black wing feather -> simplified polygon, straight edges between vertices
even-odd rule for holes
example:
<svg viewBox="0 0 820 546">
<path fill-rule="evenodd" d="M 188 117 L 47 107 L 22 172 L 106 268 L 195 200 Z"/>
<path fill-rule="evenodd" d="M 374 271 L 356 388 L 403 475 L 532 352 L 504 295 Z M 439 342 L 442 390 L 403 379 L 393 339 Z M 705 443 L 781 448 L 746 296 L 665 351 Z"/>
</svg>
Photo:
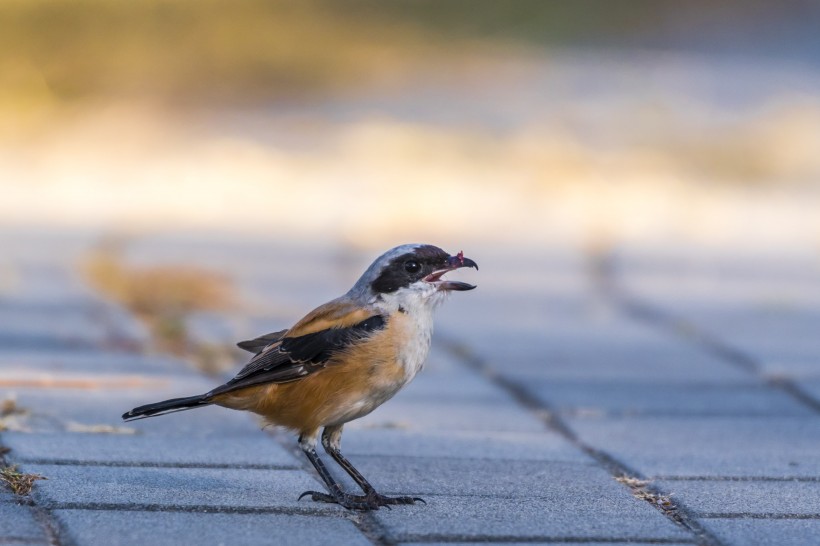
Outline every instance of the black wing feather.
<svg viewBox="0 0 820 546">
<path fill-rule="evenodd" d="M 343 328 L 332 328 L 297 337 L 283 338 L 256 355 L 234 378 L 224 385 L 210 392 L 209 396 L 215 395 L 263 383 L 283 383 L 297 380 L 324 367 L 327 361 L 337 352 L 385 327 L 386 321 L 381 315 L 376 315 L 349 327 Z"/>
<path fill-rule="evenodd" d="M 323 364 L 337 351 L 356 341 L 368 336 L 371 332 L 384 328 L 385 322 L 381 315 L 376 315 L 348 328 L 333 328 L 297 337 L 283 339 L 279 349 L 289 354 L 291 359 L 296 362 L 308 362 L 314 364 Z"/>
<path fill-rule="evenodd" d="M 289 330 L 286 329 L 271 333 L 249 340 L 238 342 L 237 346 L 242 349 L 257 354 L 263 350 L 266 347 L 280 340 Z"/>
</svg>

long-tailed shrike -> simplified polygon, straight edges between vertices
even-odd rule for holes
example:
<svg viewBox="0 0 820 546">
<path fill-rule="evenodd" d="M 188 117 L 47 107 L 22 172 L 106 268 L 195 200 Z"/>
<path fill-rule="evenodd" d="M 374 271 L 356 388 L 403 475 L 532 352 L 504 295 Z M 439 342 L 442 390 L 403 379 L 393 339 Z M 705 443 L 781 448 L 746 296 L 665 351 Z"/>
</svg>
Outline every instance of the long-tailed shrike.
<svg viewBox="0 0 820 546">
<path fill-rule="evenodd" d="M 224 407 L 257 413 L 272 424 L 283 426 L 299 433 L 299 445 L 326 485 L 328 493 L 307 491 L 313 500 L 336 503 L 351 509 L 368 510 L 391 504 L 411 504 L 420 499 L 409 497 L 389 497 L 381 495 L 340 452 L 341 437 L 344 424 L 368 414 L 393 396 L 414 377 L 423 366 L 429 350 L 433 325 L 433 312 L 450 291 L 472 290 L 475 286 L 462 282 L 442 279 L 445 273 L 463 267 L 479 267 L 460 252 L 455 257 L 432 245 L 409 244 L 393 248 L 375 260 L 346 294 L 315 309 L 290 328 L 237 344 L 255 355 L 233 379 L 205 394 L 168 400 L 135 408 L 122 416 L 126 421 L 215 404 Z M 323 448 L 363 490 L 364 495 L 355 495 L 344 491 L 327 469 L 315 449 L 320 430 Z"/>
</svg>

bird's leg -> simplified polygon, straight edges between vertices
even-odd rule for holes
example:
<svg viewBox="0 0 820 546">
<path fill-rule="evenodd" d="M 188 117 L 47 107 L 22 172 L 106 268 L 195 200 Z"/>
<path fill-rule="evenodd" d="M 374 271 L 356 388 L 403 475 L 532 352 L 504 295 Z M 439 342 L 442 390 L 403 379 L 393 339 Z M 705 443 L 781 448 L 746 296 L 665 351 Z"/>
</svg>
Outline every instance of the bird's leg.
<svg viewBox="0 0 820 546">
<path fill-rule="evenodd" d="M 417 501 L 424 502 L 423 499 L 416 497 L 389 497 L 379 494 L 375 489 L 367 480 L 353 465 L 349 460 L 342 455 L 340 449 L 342 425 L 325 427 L 322 436 L 322 444 L 325 450 L 348 474 L 365 493 L 363 498 L 377 506 L 387 506 L 397 504 L 413 504 Z"/>
<path fill-rule="evenodd" d="M 345 492 L 341 486 L 333 477 L 315 451 L 316 434 L 309 436 L 301 435 L 299 439 L 299 444 L 300 448 L 317 471 L 320 477 L 327 487 L 329 494 L 315 491 L 305 491 L 299 496 L 299 500 L 305 496 L 310 495 L 312 500 L 339 504 L 349 509 L 362 510 L 367 510 L 378 508 L 378 505 L 374 506 L 372 502 L 368 502 L 367 497 L 352 495 Z"/>
</svg>

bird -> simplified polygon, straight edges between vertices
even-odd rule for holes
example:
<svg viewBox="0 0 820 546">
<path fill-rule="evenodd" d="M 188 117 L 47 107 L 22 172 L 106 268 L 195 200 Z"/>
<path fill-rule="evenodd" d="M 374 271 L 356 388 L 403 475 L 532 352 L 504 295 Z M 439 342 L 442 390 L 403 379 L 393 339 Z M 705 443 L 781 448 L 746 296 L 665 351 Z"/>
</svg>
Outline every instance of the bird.
<svg viewBox="0 0 820 546">
<path fill-rule="evenodd" d="M 391 398 L 412 380 L 423 367 L 431 345 L 434 312 L 451 292 L 473 290 L 475 285 L 442 278 L 446 273 L 465 267 L 478 269 L 478 265 L 460 251 L 454 256 L 431 244 L 405 244 L 388 250 L 371 264 L 347 293 L 312 310 L 292 327 L 238 343 L 239 347 L 254 355 L 232 379 L 204 394 L 167 400 L 134 408 L 121 416 L 128 421 L 213 405 L 256 413 L 272 425 L 281 426 L 298 434 L 298 445 L 325 485 L 327 492 L 306 491 L 299 496 L 299 500 L 306 496 L 317 502 L 335 503 L 351 510 L 368 511 L 386 507 L 424 502 L 422 498 L 405 496 L 391 497 L 380 494 L 340 451 L 344 424 L 367 415 Z M 316 449 L 320 438 L 323 449 L 357 484 L 363 494 L 347 492 L 328 470 Z"/>
</svg>

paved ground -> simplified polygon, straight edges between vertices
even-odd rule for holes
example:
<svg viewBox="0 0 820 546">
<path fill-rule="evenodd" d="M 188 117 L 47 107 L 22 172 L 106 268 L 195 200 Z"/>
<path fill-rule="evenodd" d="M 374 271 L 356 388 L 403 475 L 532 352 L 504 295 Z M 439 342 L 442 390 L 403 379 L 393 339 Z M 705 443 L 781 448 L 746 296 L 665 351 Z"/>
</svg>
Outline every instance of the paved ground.
<svg viewBox="0 0 820 546">
<path fill-rule="evenodd" d="M 287 433 L 261 429 L 254 417 L 212 407 L 123 425 L 118 415 L 137 404 L 208 390 L 216 382 L 182 361 L 150 352 L 146 329 L 123 309 L 86 287 L 75 266 L 95 241 L 93 235 L 0 234 L 0 400 L 15 399 L 16 409 L 5 404 L 0 445 L 10 449 L 3 463 L 44 477 L 27 497 L 0 490 L 0 544 L 127 545 L 158 544 L 418 544 L 459 543 L 820 545 L 820 295 L 817 261 L 756 259 L 677 250 L 673 253 L 621 251 L 594 261 L 572 251 L 464 247 L 482 270 L 463 274 L 479 284 L 478 291 L 455 295 L 442 311 L 429 367 L 408 389 L 370 416 L 347 427 L 344 451 L 383 492 L 424 497 L 428 504 L 362 514 L 296 499 L 302 491 L 321 487 Z M 192 263 L 219 271 L 232 280 L 246 305 L 231 312 L 197 314 L 188 323 L 193 339 L 218 345 L 284 327 L 310 307 L 344 291 L 374 255 L 341 247 L 157 236 L 134 241 L 127 258 L 135 264 Z"/>
</svg>

